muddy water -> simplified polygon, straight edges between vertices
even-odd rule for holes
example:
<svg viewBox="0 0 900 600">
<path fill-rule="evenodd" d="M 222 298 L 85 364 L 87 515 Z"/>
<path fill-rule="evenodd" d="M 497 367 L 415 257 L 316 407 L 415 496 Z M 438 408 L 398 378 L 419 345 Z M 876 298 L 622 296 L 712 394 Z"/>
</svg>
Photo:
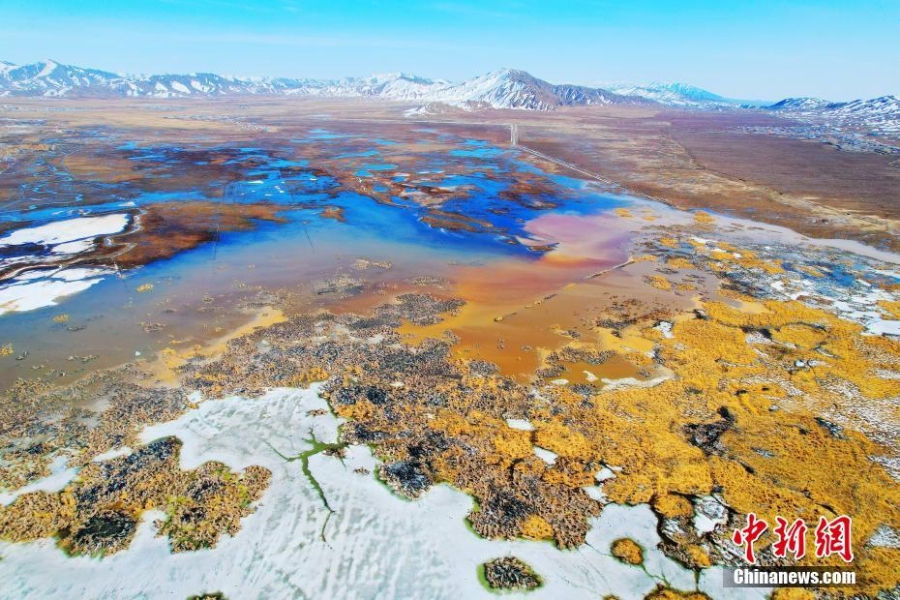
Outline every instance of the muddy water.
<svg viewBox="0 0 900 600">
<path fill-rule="evenodd" d="M 403 329 L 414 340 L 451 331 L 461 340 L 455 350 L 459 355 L 494 362 L 507 374 L 528 379 L 550 352 L 575 339 L 602 347 L 593 317 L 626 298 L 638 298 L 649 307 L 676 309 L 690 307 L 694 296 L 710 292 L 700 287 L 696 293 L 662 294 L 644 283 L 654 267 L 648 263 L 621 264 L 628 261 L 632 243 L 646 229 L 691 225 L 692 216 L 645 200 L 609 193 L 578 180 L 542 173 L 507 150 L 484 147 L 469 140 L 453 145 L 424 144 L 415 160 L 402 156 L 361 156 L 346 165 L 365 186 L 418 179 L 467 191 L 441 204 L 441 213 L 477 219 L 476 231 L 446 229 L 429 223 L 425 209 L 432 200 L 394 197 L 389 204 L 345 188 L 325 197 L 320 189 L 324 176 L 298 175 L 296 181 L 284 179 L 285 168 L 298 169 L 306 164 L 252 151 L 260 165 L 247 172 L 236 201 L 283 202 L 285 223 L 257 223 L 254 231 L 223 233 L 218 241 L 108 278 L 86 291 L 61 299 L 58 306 L 0 316 L 0 345 L 12 344 L 14 354 L 0 358 L 0 388 L 5 389 L 19 378 L 40 377 L 63 384 L 91 370 L 155 356 L 162 348 L 182 349 L 214 340 L 258 316 L 258 308 L 271 299 L 265 292 L 277 292 L 289 311 L 326 309 L 363 311 L 405 291 L 423 291 L 462 298 L 468 303 L 447 321 L 432 327 Z M 566 365 L 564 378 L 576 382 L 596 378 L 640 377 L 630 362 L 613 360 L 601 365 Z M 757 238 L 764 232 L 750 222 L 720 219 L 718 224 Z M 524 179 L 537 183 L 528 196 L 509 195 Z M 344 221 L 322 217 L 323 206 L 340 207 Z M 796 234 L 768 229 L 764 234 L 796 243 Z M 413 281 L 421 277 L 447 281 L 444 285 L 423 287 Z M 176 195 L 187 203 L 198 190 L 185 190 Z M 359 267 L 360 259 L 391 265 Z M 349 160 L 336 153 L 331 162 Z M 404 161 L 403 172 L 390 166 Z M 142 160 L 157 160 L 146 152 Z M 461 173 L 446 175 L 448 167 Z M 53 319 L 67 314 L 65 323 Z"/>
<path fill-rule="evenodd" d="M 588 215 L 628 205 L 630 199 L 613 196 L 577 180 L 542 173 L 510 151 L 471 140 L 443 140 L 398 147 L 371 140 L 368 152 L 346 154 L 347 146 L 366 149 L 364 141 L 327 137 L 296 141 L 298 148 L 310 147 L 335 177 L 307 172 L 307 161 L 284 158 L 294 151 L 223 147 L 204 152 L 235 158 L 226 163 L 243 182 L 222 190 L 223 201 L 275 203 L 286 223 L 257 223 L 254 231 L 223 232 L 218 241 L 106 278 L 86 291 L 59 299 L 56 306 L 0 316 L 0 345 L 12 345 L 14 354 L 0 358 L 0 388 L 7 389 L 16 379 L 39 377 L 62 384 L 90 371 L 152 356 L 164 348 L 185 348 L 213 340 L 257 315 L 251 307 L 266 303 L 263 290 L 276 292 L 294 311 L 315 309 L 362 310 L 386 300 L 392 294 L 425 289 L 409 281 L 421 277 L 450 280 L 450 286 L 430 288 L 432 292 L 461 297 L 471 304 L 464 310 L 492 317 L 516 311 L 522 299 L 536 300 L 600 267 L 620 259 L 628 234 L 611 230 L 605 240 L 596 239 L 592 257 L 569 255 L 560 248 L 547 253 L 532 246 L 557 243 L 565 226 L 548 224 L 531 232 L 528 225 L 541 215 Z M 177 162 L 198 154 L 167 146 L 139 147 L 127 144 L 112 150 L 168 177 L 165 193 L 148 191 L 132 197 L 137 211 L 146 203 L 208 201 L 215 192 L 190 165 Z M 353 187 L 387 189 L 401 181 L 405 185 L 441 186 L 453 192 L 446 201 L 440 196 L 374 196 L 357 193 Z M 472 230 L 441 227 L 428 220 L 434 201 L 451 225 L 473 217 L 478 226 Z M 77 215 L 37 207 L 22 217 L 36 224 Z M 88 205 L 86 211 L 122 211 L 121 201 Z M 169 188 L 190 180 L 184 173 L 200 179 L 194 188 L 173 191 Z M 322 217 L 325 206 L 340 208 L 342 221 Z M 518 331 L 503 334 L 524 344 L 530 328 Z M 334 180 L 355 172 L 348 187 L 336 188 Z M 391 264 L 358 269 L 358 259 Z M 608 256 L 599 250 L 609 245 Z"/>
<path fill-rule="evenodd" d="M 61 383 L 83 374 L 89 369 L 108 367 L 139 358 L 148 358 L 167 346 L 179 349 L 207 342 L 253 318 L 254 311 L 241 309 L 242 301 L 257 301 L 261 290 L 271 290 L 291 299 L 297 310 L 333 304 L 341 292 L 330 292 L 329 280 L 340 274 L 358 281 L 363 287 L 386 286 L 423 274 L 440 274 L 450 262 L 480 260 L 478 253 L 430 250 L 407 242 L 381 238 L 370 232 L 354 230 L 332 220 L 324 219 L 285 226 L 264 225 L 251 235 L 225 236 L 219 245 L 207 245 L 165 261 L 137 268 L 120 277 L 110 277 L 85 292 L 63 299 L 58 306 L 2 316 L 2 344 L 12 343 L 16 355 L 0 359 L 0 386 L 7 387 L 19 377 L 45 376 Z M 373 266 L 361 272 L 355 267 L 358 258 L 394 264 L 389 270 Z M 69 315 L 65 323 L 53 322 L 60 315 Z M 138 288 L 149 283 L 153 288 L 139 293 Z M 13 360 L 27 352 L 24 360 Z"/>
<path fill-rule="evenodd" d="M 531 262 L 514 259 L 498 260 L 486 265 L 458 266 L 449 271 L 456 295 L 469 302 L 456 315 L 439 324 L 425 328 L 408 326 L 401 330 L 413 340 L 438 336 L 448 329 L 461 339 L 454 349 L 459 356 L 484 360 L 497 364 L 503 373 L 526 381 L 534 378 L 535 371 L 550 352 L 575 339 L 590 347 L 604 349 L 596 331 L 595 317 L 625 299 L 638 298 L 647 309 L 676 310 L 692 306 L 694 293 L 681 295 L 675 299 L 647 285 L 643 277 L 653 272 L 654 265 L 639 262 L 622 267 L 629 259 L 632 242 L 647 223 L 615 217 L 603 210 L 596 215 L 574 215 L 563 213 L 548 213 L 529 222 L 525 228 L 536 237 L 555 244 L 554 250 Z M 572 382 L 588 382 L 592 376 L 600 379 L 643 378 L 629 361 L 614 359 L 599 365 L 566 365 L 566 374 L 560 376 Z"/>
</svg>

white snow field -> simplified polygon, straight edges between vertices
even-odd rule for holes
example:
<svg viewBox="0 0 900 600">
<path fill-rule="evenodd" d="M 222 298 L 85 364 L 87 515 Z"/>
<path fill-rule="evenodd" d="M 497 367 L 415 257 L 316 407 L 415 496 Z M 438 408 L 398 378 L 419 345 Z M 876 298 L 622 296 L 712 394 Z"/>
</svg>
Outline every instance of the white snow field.
<svg viewBox="0 0 900 600">
<path fill-rule="evenodd" d="M 684 591 L 695 588 L 694 575 L 657 551 L 656 519 L 647 505 L 628 507 L 609 504 L 593 523 L 584 546 L 564 552 L 545 542 L 484 540 L 473 533 L 463 520 L 473 505 L 470 497 L 445 485 L 436 486 L 415 501 L 402 500 L 373 476 L 377 463 L 366 446 L 350 446 L 344 460 L 319 454 L 311 457 L 309 466 L 335 513 L 330 515 L 297 462 L 284 460 L 310 447 L 305 440 L 336 441 L 340 421 L 331 415 L 309 416 L 309 410 L 328 408 L 314 386 L 308 390 L 276 389 L 256 401 L 234 397 L 219 401 L 207 401 L 175 421 L 147 428 L 142 435 L 142 442 L 173 434 L 184 442 L 180 461 L 187 470 L 214 459 L 238 470 L 255 463 L 270 469 L 274 475 L 254 514 L 242 520 L 242 529 L 235 538 L 224 537 L 215 549 L 171 554 L 166 538 L 156 536 L 154 522 L 162 513 L 147 513 L 130 548 L 106 558 L 68 557 L 48 539 L 26 544 L 0 543 L 0 598 L 116 598 L 184 598 L 188 595 L 219 591 L 230 598 L 259 599 L 423 598 L 452 600 L 497 597 L 479 583 L 478 566 L 493 558 L 512 554 L 532 566 L 542 577 L 545 585 L 530 593 L 508 597 L 595 599 L 611 592 L 624 600 L 641 598 L 663 580 Z M 631 537 L 645 548 L 645 568 L 625 565 L 609 555 L 610 542 L 621 537 Z M 700 587 L 715 598 L 723 597 L 721 573 L 714 569 L 701 578 Z M 765 590 L 728 590 L 728 598 L 763 598 Z"/>
</svg>

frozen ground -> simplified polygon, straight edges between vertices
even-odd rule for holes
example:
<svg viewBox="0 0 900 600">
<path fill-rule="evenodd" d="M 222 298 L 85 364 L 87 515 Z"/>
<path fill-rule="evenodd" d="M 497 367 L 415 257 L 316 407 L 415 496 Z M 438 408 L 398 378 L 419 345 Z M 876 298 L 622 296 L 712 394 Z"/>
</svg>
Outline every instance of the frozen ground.
<svg viewBox="0 0 900 600">
<path fill-rule="evenodd" d="M 38 244 L 48 246 L 53 246 L 120 232 L 128 225 L 128 216 L 124 214 L 111 214 L 97 217 L 88 217 L 72 219 L 50 223 L 36 227 L 15 230 L 0 239 L 0 248 L 7 245 Z"/>
<path fill-rule="evenodd" d="M 100 282 L 107 275 L 112 273 L 108 269 L 72 268 L 63 270 L 45 271 L 33 271 L 10 280 L 0 287 L 0 315 L 10 312 L 22 312 L 55 305 L 60 298 L 83 291 Z"/>
<path fill-rule="evenodd" d="M 309 411 L 328 407 L 313 390 L 276 389 L 257 401 L 238 398 L 206 402 L 174 422 L 149 427 L 143 434 L 144 441 L 175 434 L 183 441 L 182 466 L 191 469 L 208 460 L 220 460 L 236 470 L 256 463 L 272 470 L 273 478 L 254 514 L 246 518 L 236 538 L 224 538 L 215 549 L 172 555 L 165 538 L 155 537 L 155 513 L 146 515 L 130 548 L 105 559 L 67 557 L 48 540 L 27 544 L 0 544 L 0 598 L 182 598 L 204 592 L 222 591 L 228 598 L 493 598 L 476 576 L 479 565 L 499 556 L 514 555 L 528 563 L 543 577 L 545 585 L 527 596 L 537 598 L 598 598 L 610 592 L 623 599 L 641 598 L 662 581 L 685 591 L 695 587 L 693 574 L 659 553 L 655 518 L 647 506 L 608 506 L 593 523 L 585 545 L 574 551 L 560 551 L 549 543 L 532 541 L 493 541 L 479 538 L 466 527 L 465 517 L 473 505 L 469 497 L 444 485 L 435 487 L 416 501 L 401 500 L 373 477 L 376 462 L 367 447 L 351 446 L 344 461 L 319 454 L 310 458 L 310 469 L 334 512 L 331 516 L 297 462 L 284 460 L 311 447 L 306 440 L 335 441 L 340 421 L 330 415 L 310 416 Z M 612 540 L 630 536 L 645 548 L 644 568 L 622 564 L 608 553 Z M 712 571 L 701 578 L 701 587 L 714 598 L 722 597 L 720 572 Z M 762 590 L 747 590 L 747 597 L 763 598 Z"/>
</svg>

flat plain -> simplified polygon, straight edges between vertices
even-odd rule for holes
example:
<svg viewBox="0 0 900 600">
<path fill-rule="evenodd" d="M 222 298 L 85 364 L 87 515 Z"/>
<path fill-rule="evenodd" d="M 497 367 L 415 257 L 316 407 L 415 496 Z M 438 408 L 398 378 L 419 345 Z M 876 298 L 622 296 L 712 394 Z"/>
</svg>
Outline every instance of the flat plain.
<svg viewBox="0 0 900 600">
<path fill-rule="evenodd" d="M 852 515 L 860 594 L 898 590 L 900 379 L 900 166 L 896 157 L 749 131 L 783 126 L 785 120 L 751 111 L 691 112 L 638 107 L 567 108 L 549 112 L 455 110 L 407 117 L 410 106 L 386 102 L 305 98 L 239 100 L 5 100 L 0 107 L 0 524 L 0 569 L 9 597 L 41 597 L 223 594 L 227 597 L 476 597 L 506 588 L 538 597 L 724 598 L 721 569 L 744 560 L 731 536 L 751 512 L 769 521 Z M 768 533 L 756 546 L 762 564 L 783 564 Z M 841 558 L 809 555 L 795 564 L 841 566 Z"/>
</svg>

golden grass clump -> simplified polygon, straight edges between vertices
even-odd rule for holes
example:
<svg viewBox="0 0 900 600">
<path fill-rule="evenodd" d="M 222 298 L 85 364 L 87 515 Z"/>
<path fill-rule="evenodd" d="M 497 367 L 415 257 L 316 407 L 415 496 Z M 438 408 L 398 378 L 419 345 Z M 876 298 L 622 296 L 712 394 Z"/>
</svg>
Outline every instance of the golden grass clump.
<svg viewBox="0 0 900 600">
<path fill-rule="evenodd" d="M 252 503 L 259 498 L 268 484 L 271 474 L 267 469 L 251 465 L 237 475 L 220 463 L 210 462 L 190 471 L 182 471 L 179 466 L 180 441 L 174 438 L 163 438 L 136 450 L 132 457 L 120 457 L 101 462 L 89 462 L 81 470 L 78 477 L 59 493 L 38 492 L 22 495 L 7 507 L 0 508 L 0 538 L 12 541 L 26 541 L 53 536 L 57 538 L 57 545 L 69 554 L 102 556 L 114 553 L 128 547 L 135 534 L 142 512 L 153 509 L 163 509 L 168 516 L 157 523 L 160 535 L 168 535 L 174 552 L 214 547 L 222 534 L 235 535 L 240 527 L 240 520 L 253 512 Z"/>
<path fill-rule="evenodd" d="M 715 218 L 707 212 L 701 211 L 697 211 L 693 213 L 693 218 L 695 223 L 701 225 L 710 225 L 715 223 Z"/>
<path fill-rule="evenodd" d="M 895 301 L 879 300 L 878 305 L 882 310 L 886 314 L 895 319 L 900 319 L 900 301 Z"/>
<path fill-rule="evenodd" d="M 551 525 L 545 520 L 539 516 L 535 515 L 530 515 L 524 520 L 522 527 L 522 536 L 526 538 L 537 540 L 548 540 L 553 538 L 553 530 Z"/>
<path fill-rule="evenodd" d="M 689 517 L 693 516 L 693 507 L 690 501 L 683 496 L 672 494 L 662 494 L 655 497 L 652 502 L 652 506 L 656 512 L 668 518 Z"/>
<path fill-rule="evenodd" d="M 823 278 L 825 275 L 818 269 L 812 266 L 808 265 L 803 265 L 799 267 L 799 270 L 813 277 L 818 278 Z"/>
<path fill-rule="evenodd" d="M 664 291 L 670 291 L 672 288 L 672 284 L 664 277 L 660 275 L 652 275 L 647 278 L 648 283 L 657 289 Z"/>
<path fill-rule="evenodd" d="M 682 257 L 671 257 L 666 262 L 666 266 L 677 269 L 694 269 L 695 267 L 693 263 L 687 259 Z"/>
<path fill-rule="evenodd" d="M 698 545 L 690 544 L 685 547 L 685 549 L 687 556 L 694 566 L 701 568 L 706 568 L 712 565 L 712 561 L 709 554 L 705 549 Z"/>
<path fill-rule="evenodd" d="M 564 424 L 557 420 L 549 422 L 539 423 L 536 428 L 535 435 L 535 444 L 553 452 L 561 457 L 580 458 L 586 461 L 599 459 L 596 448 L 586 437 L 571 427 Z"/>
<path fill-rule="evenodd" d="M 641 546 L 629 538 L 621 538 L 612 542 L 611 547 L 612 554 L 619 560 L 627 564 L 638 566 L 643 564 L 644 561 L 643 550 Z"/>
</svg>

